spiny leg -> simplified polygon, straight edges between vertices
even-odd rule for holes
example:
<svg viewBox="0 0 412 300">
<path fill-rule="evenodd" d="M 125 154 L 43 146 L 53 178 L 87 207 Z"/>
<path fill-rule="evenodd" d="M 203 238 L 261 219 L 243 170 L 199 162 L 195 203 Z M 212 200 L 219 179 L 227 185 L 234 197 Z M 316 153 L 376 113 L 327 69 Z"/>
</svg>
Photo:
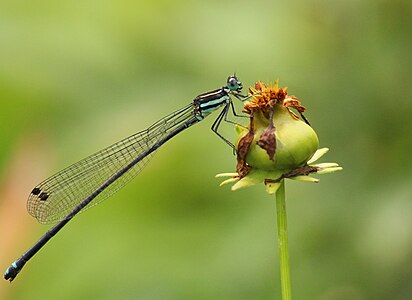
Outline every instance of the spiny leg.
<svg viewBox="0 0 412 300">
<path fill-rule="evenodd" d="M 229 105 L 232 112 L 235 117 L 244 117 L 249 118 L 249 116 L 241 115 L 237 114 L 234 105 L 232 101 L 229 101 L 218 116 L 212 125 L 211 129 L 214 132 L 227 144 L 233 149 L 233 153 L 236 154 L 236 150 L 234 145 L 229 141 L 221 134 L 218 131 L 220 125 L 223 119 L 226 122 L 239 126 L 240 126 L 247 129 L 247 127 L 238 123 L 235 122 L 228 119 Z M 233 94 L 237 99 L 243 102 L 252 97 L 253 97 L 253 95 L 249 95 L 247 96 L 240 94 Z"/>
<path fill-rule="evenodd" d="M 311 126 L 311 125 L 308 120 L 303 114 L 302 112 L 299 112 L 300 115 L 304 121 L 304 122 L 310 126 Z"/>
<path fill-rule="evenodd" d="M 224 116 L 224 121 L 228 123 L 236 125 L 244 128 L 247 129 L 247 127 L 243 125 L 228 119 L 229 105 L 230 107 L 232 112 L 235 117 L 244 117 L 248 118 L 248 116 L 244 115 L 240 115 L 236 114 L 235 108 L 233 103 L 234 102 L 230 101 L 226 105 L 227 108 L 225 113 Z"/>
<path fill-rule="evenodd" d="M 218 131 L 220 125 L 223 119 L 225 119 L 229 108 L 229 104 L 227 104 L 220 113 L 214 122 L 211 127 L 211 130 L 216 134 L 227 144 L 235 151 L 235 148 L 233 144 L 229 141 L 221 134 Z M 229 120 L 228 122 L 230 123 Z"/>
</svg>

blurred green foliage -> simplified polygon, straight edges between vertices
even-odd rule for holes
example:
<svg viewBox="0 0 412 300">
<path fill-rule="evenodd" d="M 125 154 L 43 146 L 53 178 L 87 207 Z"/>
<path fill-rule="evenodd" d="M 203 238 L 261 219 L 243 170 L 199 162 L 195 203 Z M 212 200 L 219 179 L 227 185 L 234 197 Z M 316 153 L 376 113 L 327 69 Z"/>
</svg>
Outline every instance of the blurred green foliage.
<svg viewBox="0 0 412 300">
<path fill-rule="evenodd" d="M 406 0 L 322 1 L 83 1 L 6 1 L 0 3 L 0 193 L 0 217 L 9 217 L 0 230 L 0 269 L 4 270 L 47 229 L 25 214 L 16 213 L 25 209 L 25 197 L 8 198 L 4 193 L 24 195 L 46 176 L 120 139 L 145 128 L 166 114 L 190 102 L 197 94 L 219 87 L 234 70 L 247 88 L 257 80 L 270 81 L 277 79 L 308 108 L 307 116 L 319 135 L 321 145 L 332 148 L 323 161 L 337 161 L 345 168 L 343 172 L 323 177 L 319 185 L 288 181 L 286 186 L 289 224 L 292 291 L 294 299 L 410 299 L 412 294 L 412 196 L 410 168 L 412 89 L 409 81 L 412 77 L 411 41 L 412 3 Z M 219 187 L 214 174 L 235 170 L 235 161 L 230 149 L 209 131 L 213 116 L 174 139 L 162 148 L 142 173 L 125 188 L 100 206 L 77 217 L 28 264 L 12 285 L 0 282 L 0 298 L 17 299 L 271 299 L 280 298 L 280 291 L 276 236 L 275 202 L 260 186 L 235 192 Z M 16 179 L 10 177 L 19 161 L 31 163 L 32 168 L 21 168 Z M 6 209 L 8 200 L 15 203 L 14 210 Z"/>
</svg>

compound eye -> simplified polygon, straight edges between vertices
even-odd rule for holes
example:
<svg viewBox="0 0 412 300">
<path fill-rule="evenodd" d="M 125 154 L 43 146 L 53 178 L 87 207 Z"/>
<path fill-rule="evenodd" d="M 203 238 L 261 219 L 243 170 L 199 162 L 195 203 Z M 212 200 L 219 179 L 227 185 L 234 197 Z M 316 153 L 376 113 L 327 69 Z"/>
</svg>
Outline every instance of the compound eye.
<svg viewBox="0 0 412 300">
<path fill-rule="evenodd" d="M 233 77 L 230 77 L 228 81 L 228 84 L 232 87 L 236 87 L 237 85 L 237 79 Z"/>
</svg>

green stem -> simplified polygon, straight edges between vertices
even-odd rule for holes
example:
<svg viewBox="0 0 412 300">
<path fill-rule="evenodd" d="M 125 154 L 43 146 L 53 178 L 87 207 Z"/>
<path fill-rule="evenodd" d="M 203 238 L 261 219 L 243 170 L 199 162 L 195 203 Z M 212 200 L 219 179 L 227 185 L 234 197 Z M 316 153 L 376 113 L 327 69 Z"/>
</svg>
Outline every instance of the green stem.
<svg viewBox="0 0 412 300">
<path fill-rule="evenodd" d="M 287 232 L 287 218 L 286 214 L 285 191 L 285 185 L 283 179 L 279 188 L 276 193 L 277 222 L 278 228 L 278 242 L 280 262 L 281 287 L 282 295 L 282 300 L 290 300 L 291 298 L 290 272 L 289 267 L 288 241 Z"/>
</svg>

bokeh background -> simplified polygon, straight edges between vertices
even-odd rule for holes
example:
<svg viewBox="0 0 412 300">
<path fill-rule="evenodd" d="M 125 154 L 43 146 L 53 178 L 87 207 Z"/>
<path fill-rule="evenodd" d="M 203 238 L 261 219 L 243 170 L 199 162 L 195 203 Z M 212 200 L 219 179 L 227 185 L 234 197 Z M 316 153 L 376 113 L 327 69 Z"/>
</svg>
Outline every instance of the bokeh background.
<svg viewBox="0 0 412 300">
<path fill-rule="evenodd" d="M 6 1 L 0 3 L 0 269 L 4 270 L 48 229 L 26 214 L 26 199 L 33 186 L 60 169 L 106 146 L 147 127 L 164 115 L 189 103 L 195 95 L 222 86 L 229 75 L 235 71 L 246 87 L 258 80 L 271 81 L 277 79 L 308 108 L 307 115 L 319 135 L 321 144 L 332 149 L 322 161 L 338 162 L 346 168 L 342 172 L 322 177 L 319 185 L 287 181 L 287 201 L 293 299 L 412 299 L 412 221 L 411 128 L 412 124 L 411 53 L 412 3 L 406 0 L 302 1 L 125 1 L 40 1 Z M 230 149 L 210 131 L 213 116 L 178 136 L 163 147 L 139 176 L 109 200 L 77 217 L 29 262 L 13 283 L 0 282 L 0 299 L 280 299 L 280 288 L 274 199 L 266 194 L 262 185 L 231 193 L 229 186 L 221 187 L 214 174 L 235 170 L 235 159 Z M 227 136 L 234 139 L 233 128 L 225 128 Z"/>
</svg>

